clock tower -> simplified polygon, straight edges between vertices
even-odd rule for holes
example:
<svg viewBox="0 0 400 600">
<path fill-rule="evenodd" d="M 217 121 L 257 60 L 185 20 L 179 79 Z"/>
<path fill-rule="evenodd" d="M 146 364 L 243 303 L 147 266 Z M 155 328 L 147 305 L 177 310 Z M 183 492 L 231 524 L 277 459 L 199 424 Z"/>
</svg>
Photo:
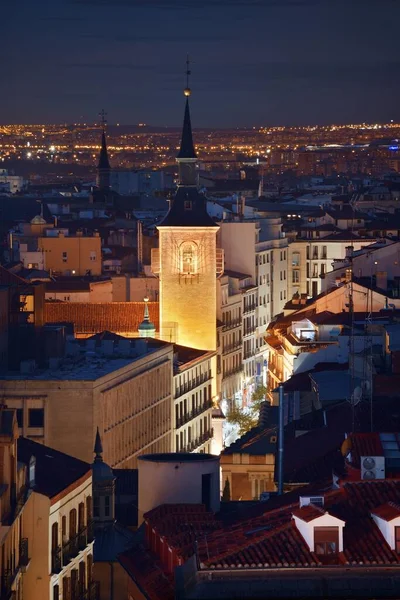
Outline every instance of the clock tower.
<svg viewBox="0 0 400 600">
<path fill-rule="evenodd" d="M 171 202 L 169 211 L 162 223 L 157 227 L 159 232 L 159 248 L 152 254 L 152 267 L 154 272 L 158 274 L 160 281 L 160 337 L 167 341 L 194 348 L 212 351 L 216 351 L 216 329 L 217 277 L 222 274 L 223 266 L 222 254 L 216 247 L 216 236 L 219 228 L 208 214 L 206 197 L 198 191 L 197 158 L 193 142 L 189 104 L 190 90 L 187 86 L 184 92 L 186 99 L 181 144 L 177 159 L 179 170 L 179 181 L 175 196 Z"/>
</svg>

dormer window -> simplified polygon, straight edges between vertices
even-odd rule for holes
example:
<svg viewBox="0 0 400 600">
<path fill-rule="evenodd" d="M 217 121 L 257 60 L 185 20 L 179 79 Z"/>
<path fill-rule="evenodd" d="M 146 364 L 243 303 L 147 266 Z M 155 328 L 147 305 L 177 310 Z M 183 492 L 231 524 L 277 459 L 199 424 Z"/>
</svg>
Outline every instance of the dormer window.
<svg viewBox="0 0 400 600">
<path fill-rule="evenodd" d="M 314 527 L 314 550 L 317 555 L 324 555 L 326 556 L 338 553 L 339 543 L 339 527 Z"/>
<path fill-rule="evenodd" d="M 400 506 L 392 502 L 388 502 L 380 506 L 371 512 L 371 515 L 374 521 L 390 548 L 400 555 Z"/>
<path fill-rule="evenodd" d="M 343 529 L 345 525 L 344 521 L 330 514 L 322 508 L 313 504 L 309 504 L 294 511 L 293 516 L 297 528 L 307 544 L 310 551 L 318 555 L 321 562 L 330 562 L 332 559 L 337 560 L 334 556 L 343 551 Z"/>
<path fill-rule="evenodd" d="M 184 203 L 184 209 L 185 211 L 189 211 L 192 210 L 192 201 L 190 200 L 185 200 Z"/>
</svg>

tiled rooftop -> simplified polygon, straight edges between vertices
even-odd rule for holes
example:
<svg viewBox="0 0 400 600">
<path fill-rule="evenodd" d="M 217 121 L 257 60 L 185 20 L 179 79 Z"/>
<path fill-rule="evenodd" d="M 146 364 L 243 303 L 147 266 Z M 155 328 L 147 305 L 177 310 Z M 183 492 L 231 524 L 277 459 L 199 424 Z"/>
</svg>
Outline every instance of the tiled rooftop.
<svg viewBox="0 0 400 600">
<path fill-rule="evenodd" d="M 85 334 L 93 334 L 106 330 L 118 333 L 119 332 L 138 334 L 138 328 L 143 319 L 145 302 L 120 302 L 97 304 L 83 303 L 53 302 L 45 301 L 44 319 L 46 323 L 52 323 L 69 322 L 74 324 L 76 333 Z M 149 302 L 148 305 L 150 315 L 150 319 L 154 324 L 157 331 L 159 328 L 159 306 L 158 302 Z"/>
<path fill-rule="evenodd" d="M 373 514 L 388 522 L 396 518 L 400 517 L 400 506 L 392 502 L 389 502 L 384 504 L 373 510 Z"/>
<path fill-rule="evenodd" d="M 317 555 L 311 552 L 295 525 L 292 516 L 296 514 L 309 521 L 327 512 L 344 521 L 344 552 L 339 554 L 339 565 L 396 565 L 400 563 L 400 557 L 389 547 L 370 515 L 384 505 L 395 506 L 400 500 L 400 481 L 368 481 L 355 483 L 346 483 L 342 488 L 326 492 L 324 496 L 324 510 L 312 505 L 299 509 L 291 494 L 288 504 L 269 511 L 267 502 L 264 514 L 249 519 L 226 525 L 218 517 L 206 512 L 202 505 L 162 506 L 147 514 L 146 519 L 159 535 L 163 536 L 184 560 L 193 554 L 194 544 L 197 539 L 199 558 L 203 568 L 222 569 L 227 568 L 314 567 L 322 564 Z"/>
</svg>

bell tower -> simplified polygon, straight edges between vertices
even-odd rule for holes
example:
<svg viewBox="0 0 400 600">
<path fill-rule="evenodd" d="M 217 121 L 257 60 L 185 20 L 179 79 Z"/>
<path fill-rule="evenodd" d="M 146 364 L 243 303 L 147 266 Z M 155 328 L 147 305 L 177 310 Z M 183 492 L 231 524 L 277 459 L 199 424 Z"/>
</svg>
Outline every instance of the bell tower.
<svg viewBox="0 0 400 600">
<path fill-rule="evenodd" d="M 160 335 L 162 339 L 190 347 L 212 351 L 216 350 L 216 312 L 217 276 L 222 274 L 223 261 L 216 247 L 216 236 L 219 228 L 207 212 L 207 202 L 205 196 L 198 191 L 197 158 L 193 142 L 189 102 L 191 91 L 189 87 L 189 61 L 187 61 L 187 83 L 184 93 L 186 99 L 180 148 L 177 158 L 179 173 L 178 187 L 175 196 L 171 202 L 169 211 L 165 218 L 157 228 L 159 232 L 159 248 L 152 253 L 152 268 L 154 273 L 158 274 L 160 281 Z"/>
<path fill-rule="evenodd" d="M 102 191 L 108 191 L 110 187 L 110 176 L 111 168 L 108 156 L 108 152 L 107 148 L 105 128 L 106 128 L 106 114 L 103 108 L 100 114 L 102 127 L 101 150 L 100 148 L 99 159 L 97 168 L 97 172 L 96 183 L 98 188 Z"/>
</svg>

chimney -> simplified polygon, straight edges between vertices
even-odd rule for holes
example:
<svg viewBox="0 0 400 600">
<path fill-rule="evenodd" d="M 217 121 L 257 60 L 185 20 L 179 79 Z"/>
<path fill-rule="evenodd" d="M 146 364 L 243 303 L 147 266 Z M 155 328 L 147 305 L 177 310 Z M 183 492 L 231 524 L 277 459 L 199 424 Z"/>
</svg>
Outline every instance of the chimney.
<svg viewBox="0 0 400 600">
<path fill-rule="evenodd" d="M 387 290 L 388 279 L 387 272 L 385 271 L 377 271 L 376 274 L 376 284 L 377 288 L 384 290 Z"/>
<path fill-rule="evenodd" d="M 350 245 L 345 248 L 346 254 L 345 253 L 346 258 L 352 258 L 353 253 L 354 249 L 354 247 Z"/>
<path fill-rule="evenodd" d="M 301 294 L 300 299 L 300 305 L 305 305 L 307 302 L 307 294 Z"/>
</svg>

